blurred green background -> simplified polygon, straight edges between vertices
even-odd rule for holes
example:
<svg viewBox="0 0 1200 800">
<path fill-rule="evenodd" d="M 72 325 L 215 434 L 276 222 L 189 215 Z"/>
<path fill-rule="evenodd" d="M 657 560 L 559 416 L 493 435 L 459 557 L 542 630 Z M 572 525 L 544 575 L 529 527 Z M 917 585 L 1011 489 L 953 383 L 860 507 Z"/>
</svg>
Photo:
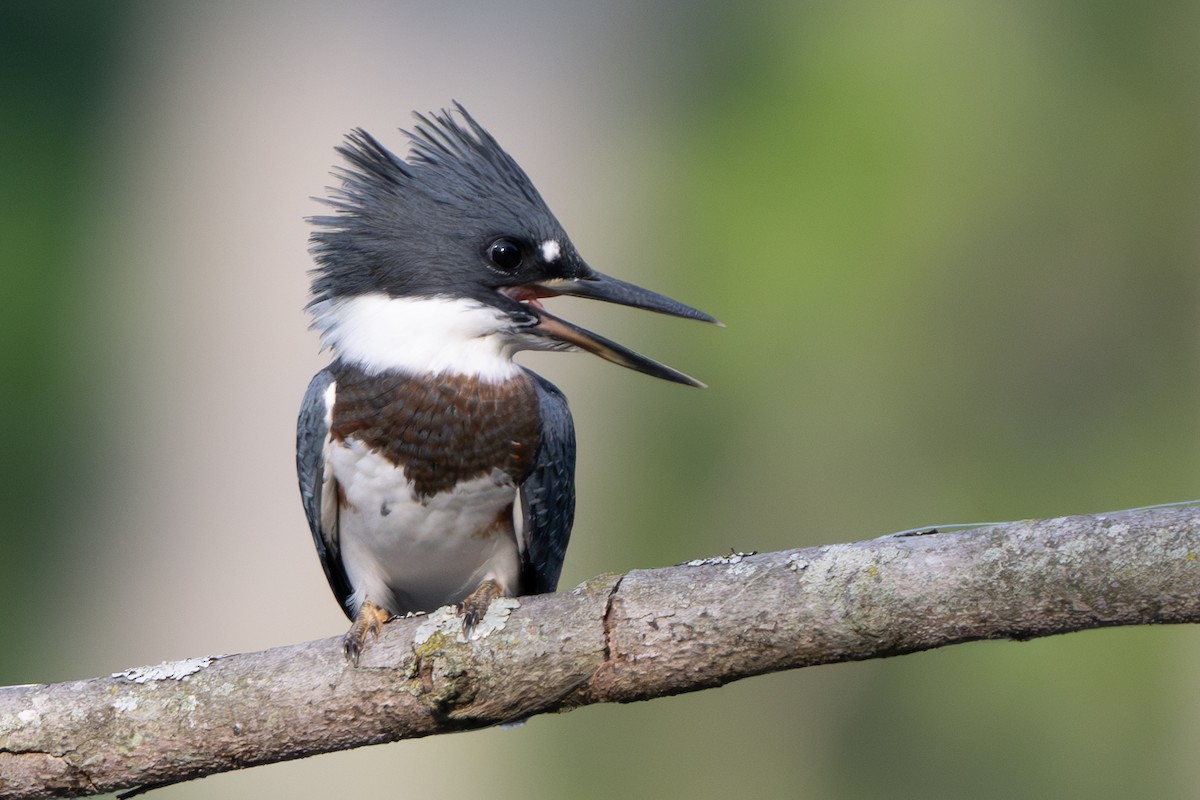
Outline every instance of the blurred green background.
<svg viewBox="0 0 1200 800">
<path fill-rule="evenodd" d="M 342 133 L 361 124 L 398 149 L 409 113 L 462 100 L 526 168 L 592 265 L 707 309 L 729 324 L 725 331 L 565 300 L 559 311 L 709 382 L 705 393 L 662 384 L 580 355 L 526 358 L 570 396 L 580 432 L 580 516 L 562 580 L 567 587 L 600 572 L 667 564 L 735 549 L 770 550 L 867 538 L 919 525 L 1095 512 L 1200 497 L 1200 5 L 1185 3 L 556 3 L 510 0 L 493 4 L 10 2 L 0 5 L 0 269 L 2 273 L 0 432 L 0 684 L 63 680 L 206 653 L 259 649 L 344 631 L 311 547 L 292 479 L 292 420 L 308 377 L 324 362 L 304 315 L 307 227 Z M 406 742 L 220 776 L 155 793 L 165 798 L 375 796 L 411 797 L 1194 798 L 1200 779 L 1199 635 L 1182 627 L 1099 631 L 1027 643 L 980 643 L 894 659 L 770 675 L 699 694 L 535 719 L 522 728 Z"/>
</svg>

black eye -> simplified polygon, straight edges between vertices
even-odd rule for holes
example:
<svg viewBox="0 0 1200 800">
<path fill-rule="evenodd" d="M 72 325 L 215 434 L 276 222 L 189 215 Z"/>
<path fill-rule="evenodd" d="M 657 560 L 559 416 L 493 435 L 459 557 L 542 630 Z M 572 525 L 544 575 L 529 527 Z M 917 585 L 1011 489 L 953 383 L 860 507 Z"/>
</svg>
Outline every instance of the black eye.
<svg viewBox="0 0 1200 800">
<path fill-rule="evenodd" d="M 521 265 L 523 258 L 521 247 L 510 239 L 502 238 L 493 242 L 487 249 L 487 255 L 490 261 L 497 267 L 505 271 L 513 271 Z"/>
</svg>

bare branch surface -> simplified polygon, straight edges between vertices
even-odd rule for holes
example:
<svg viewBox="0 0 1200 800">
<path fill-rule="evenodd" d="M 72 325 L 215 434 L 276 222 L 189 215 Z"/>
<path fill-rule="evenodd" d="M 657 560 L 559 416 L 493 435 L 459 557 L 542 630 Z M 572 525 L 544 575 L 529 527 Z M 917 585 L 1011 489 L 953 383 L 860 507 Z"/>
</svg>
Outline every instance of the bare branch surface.
<svg viewBox="0 0 1200 800">
<path fill-rule="evenodd" d="M 883 657 L 980 639 L 1036 637 L 1104 626 L 1200 622 L 1200 509 L 1191 506 L 1019 522 L 955 532 L 902 536 L 767 554 L 707 559 L 676 567 L 602 576 L 562 594 L 526 598 L 485 637 L 466 643 L 435 627 L 438 616 L 393 621 L 367 650 L 357 670 L 344 663 L 339 637 L 249 654 L 193 660 L 68 683 L 0 688 L 0 796 L 7 798 L 77 796 L 161 783 L 370 744 L 475 728 L 593 703 L 633 701 L 707 688 L 753 675 L 816 664 Z"/>
</svg>

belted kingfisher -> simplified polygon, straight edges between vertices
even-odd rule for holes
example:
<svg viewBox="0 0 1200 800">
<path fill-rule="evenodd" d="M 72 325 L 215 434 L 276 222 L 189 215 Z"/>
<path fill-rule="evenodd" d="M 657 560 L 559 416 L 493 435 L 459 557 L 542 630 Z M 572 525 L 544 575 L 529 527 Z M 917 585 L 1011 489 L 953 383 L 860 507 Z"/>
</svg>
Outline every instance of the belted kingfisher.
<svg viewBox="0 0 1200 800">
<path fill-rule="evenodd" d="M 714 317 L 661 295 L 596 272 L 585 263 L 525 173 L 460 104 L 454 103 L 461 122 L 448 111 L 416 117 L 407 159 L 399 158 L 359 128 L 337 149 L 348 165 L 334 173 L 342 182 L 324 201 L 335 213 L 314 218 L 312 299 L 307 307 L 334 361 L 312 379 L 298 419 L 297 464 L 303 505 L 328 582 L 353 625 L 343 639 L 345 657 L 356 665 L 368 637 L 391 617 L 458 603 L 468 636 L 495 597 L 555 591 L 573 522 L 575 437 L 567 402 L 556 386 L 512 361 L 519 350 L 582 350 L 656 377 L 698 387 L 698 381 L 547 312 L 540 300 L 557 295 L 579 296 L 715 323 Z"/>
</svg>

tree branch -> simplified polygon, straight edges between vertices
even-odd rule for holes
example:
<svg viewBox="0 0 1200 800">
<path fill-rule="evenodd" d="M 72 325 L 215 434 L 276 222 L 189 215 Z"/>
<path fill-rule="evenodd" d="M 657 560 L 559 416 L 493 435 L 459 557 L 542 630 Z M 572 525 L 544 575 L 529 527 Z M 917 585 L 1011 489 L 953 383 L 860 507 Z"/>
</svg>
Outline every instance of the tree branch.
<svg viewBox="0 0 1200 800">
<path fill-rule="evenodd" d="M 346 665 L 336 638 L 248 654 L 197 659 L 82 681 L 0 688 L 0 794 L 7 798 L 75 796 L 161 783 L 370 744 L 476 728 L 593 703 L 634 701 L 716 686 L 751 675 L 817 664 L 883 657 L 980 639 L 1029 638 L 1104 626 L 1200 621 L 1200 509 L 1188 506 L 1013 523 L 957 532 L 915 535 L 749 556 L 735 555 L 673 567 L 602 576 L 565 593 L 497 603 L 481 629 L 489 634 L 470 643 L 456 640 L 457 621 L 446 612 L 388 623 L 381 638 L 369 646 L 357 670 Z"/>
</svg>

